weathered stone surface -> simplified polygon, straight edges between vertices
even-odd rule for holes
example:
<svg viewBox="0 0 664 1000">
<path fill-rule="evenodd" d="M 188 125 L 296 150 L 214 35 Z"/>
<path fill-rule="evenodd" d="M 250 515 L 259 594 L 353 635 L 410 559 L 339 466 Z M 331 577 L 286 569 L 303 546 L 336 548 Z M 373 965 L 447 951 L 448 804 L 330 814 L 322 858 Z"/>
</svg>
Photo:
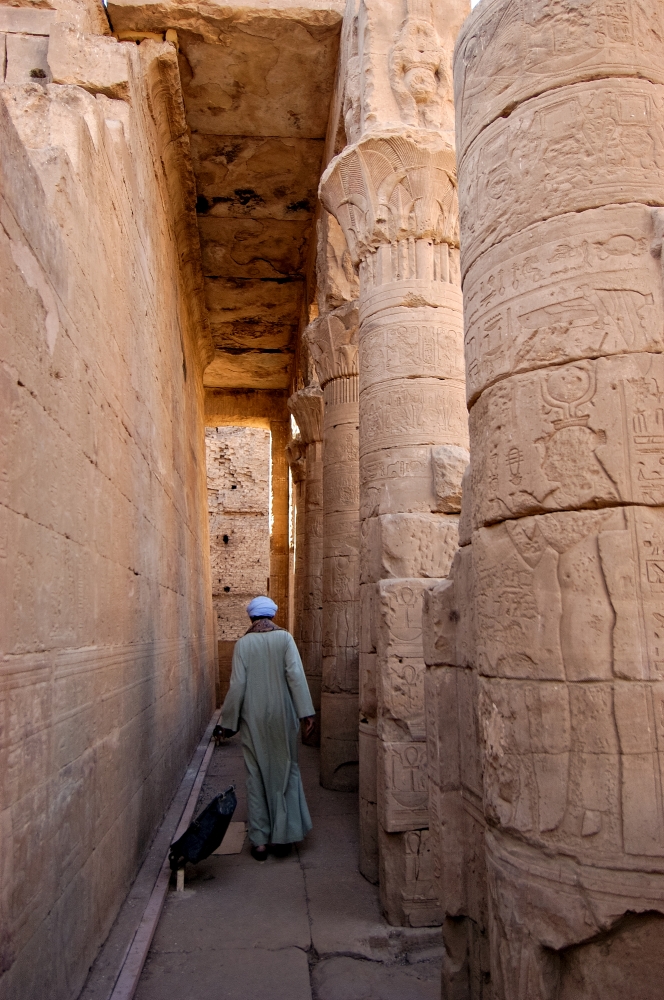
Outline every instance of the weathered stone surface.
<svg viewBox="0 0 664 1000">
<path fill-rule="evenodd" d="M 380 887 L 380 895 L 384 913 L 389 922 L 395 925 L 418 927 L 437 925 L 441 922 L 441 912 L 436 893 L 433 874 L 433 860 L 429 829 L 424 829 L 398 833 L 387 833 L 379 825 Z"/>
<path fill-rule="evenodd" d="M 664 31 L 664 20 L 659 0 L 641 0 L 616 6 L 579 8 L 565 2 L 554 5 L 542 3 L 516 11 L 510 0 L 483 0 L 482 7 L 471 14 L 464 24 L 458 39 L 458 70 L 455 74 L 455 101 L 457 116 L 457 144 L 459 159 L 463 157 L 469 145 L 482 129 L 523 102 L 553 87 L 609 77 L 640 77 L 659 84 L 664 83 L 664 75 L 660 55 L 660 39 Z"/>
<path fill-rule="evenodd" d="M 317 263 L 316 267 L 317 285 L 317 299 L 320 313 L 325 314 L 347 303 L 356 302 L 359 292 L 359 279 L 354 269 L 344 234 L 334 216 L 322 209 L 317 225 Z"/>
<path fill-rule="evenodd" d="M 359 752 L 358 741 L 358 695 L 344 692 L 328 692 L 323 690 L 321 697 L 321 784 L 325 787 L 341 791 L 356 791 L 358 787 Z"/>
<path fill-rule="evenodd" d="M 231 353 L 230 351 L 218 350 L 206 371 L 205 382 L 211 388 L 239 389 L 243 388 L 258 389 L 286 389 L 290 383 L 292 357 L 291 353 L 250 351 L 243 353 Z"/>
<path fill-rule="evenodd" d="M 429 822 L 428 805 L 428 791 L 426 767 L 426 744 L 422 742 L 387 742 L 378 738 L 378 813 L 381 828 L 389 833 L 416 830 L 427 827 Z"/>
<path fill-rule="evenodd" d="M 362 582 L 376 582 L 385 578 L 425 577 L 430 578 L 446 576 L 452 563 L 457 543 L 458 519 L 452 515 L 443 517 L 429 514 L 391 514 L 365 520 L 362 524 L 362 550 L 366 555 L 362 567 Z"/>
<path fill-rule="evenodd" d="M 493 244 L 540 221 L 569 212 L 578 212 L 611 204 L 642 203 L 652 205 L 664 205 L 664 127 L 661 123 L 664 106 L 664 88 L 645 81 L 610 79 L 560 87 L 520 105 L 506 118 L 501 118 L 485 128 L 467 151 L 459 183 L 459 213 L 463 231 L 462 274 Z"/>
<path fill-rule="evenodd" d="M 568 512 L 523 518 L 480 530 L 473 535 L 473 567 L 477 621 L 477 662 L 481 673 L 490 676 L 553 681 L 609 681 L 612 677 L 655 681 L 664 676 L 660 650 L 658 609 L 664 584 L 658 562 L 664 541 L 664 515 L 661 508 L 629 506 L 592 511 Z"/>
<path fill-rule="evenodd" d="M 465 378 L 463 348 L 461 298 L 459 289 L 454 286 L 445 304 L 438 307 L 433 315 L 425 308 L 411 308 L 405 316 L 402 310 L 394 310 L 393 315 L 383 315 L 366 324 L 363 330 L 360 370 L 361 390 L 393 378 L 430 376 L 442 379 L 449 378 L 461 381 Z"/>
<path fill-rule="evenodd" d="M 470 422 L 474 449 L 471 470 L 472 517 L 474 525 L 546 511 L 600 507 L 629 503 L 659 506 L 664 503 L 664 422 L 660 386 L 664 384 L 664 356 L 657 354 L 637 353 L 629 355 L 575 363 L 508 378 L 484 392 L 471 411 Z"/>
<path fill-rule="evenodd" d="M 321 386 L 323 387 L 333 379 L 344 379 L 358 376 L 358 317 L 357 302 L 349 301 L 313 321 L 305 330 L 305 337 L 310 348 Z"/>
<path fill-rule="evenodd" d="M 322 449 L 323 419 L 323 394 L 319 386 L 306 386 L 288 398 L 288 406 L 297 422 L 305 449 L 305 469 L 303 522 L 301 583 L 302 591 L 295 624 L 295 636 L 303 662 L 318 719 L 315 740 L 320 738 L 320 715 L 323 663 L 322 643 L 323 639 L 323 472 Z"/>
<path fill-rule="evenodd" d="M 446 442 L 462 447 L 466 447 L 468 430 L 464 383 L 460 380 L 443 380 L 425 377 L 416 379 L 395 379 L 373 386 L 360 394 L 360 452 L 362 456 L 381 449 L 406 447 L 416 445 L 441 443 L 441 438 L 447 438 Z"/>
<path fill-rule="evenodd" d="M 49 42 L 47 35 L 9 33 L 3 37 L 3 56 L 0 74 L 7 85 L 29 84 L 38 81 L 44 84 L 51 82 L 52 78 L 47 57 Z"/>
<path fill-rule="evenodd" d="M 446 912 L 443 981 L 448 994 L 486 983 L 494 1000 L 523 996 L 543 1000 L 604 991 L 603 980 L 619 983 L 626 948 L 633 948 L 628 964 L 649 963 L 645 942 L 663 935 L 664 859 L 658 727 L 661 679 L 659 555 L 664 544 L 660 482 L 661 276 L 661 189 L 660 81 L 650 54 L 661 14 L 645 2 L 542 5 L 528 9 L 496 1 L 477 8 L 457 51 L 456 79 L 462 110 L 459 178 L 466 354 L 469 376 L 471 464 L 462 516 L 462 548 L 454 563 L 451 581 L 428 592 L 424 626 L 430 688 L 439 704 L 427 717 L 431 745 L 449 722 L 458 735 L 458 757 L 432 759 L 432 811 L 440 811 L 438 845 L 441 862 L 471 873 L 463 888 L 441 879 L 441 900 Z M 601 939 L 604 978 L 588 986 Z M 463 858 L 447 835 L 449 823 L 462 832 Z M 442 697 L 456 704 L 456 724 Z M 629 914 L 647 914 L 637 928 Z"/>
<path fill-rule="evenodd" d="M 270 570 L 269 484 L 268 479 L 270 436 L 267 428 L 207 427 L 206 432 L 207 478 L 213 606 L 216 618 L 218 639 L 225 641 L 235 640 L 245 633 L 249 625 L 245 604 L 254 597 L 267 592 Z"/>
<path fill-rule="evenodd" d="M 213 3 L 139 3 L 121 0 L 108 8 L 116 32 L 177 30 L 180 74 L 192 147 L 206 290 L 212 331 L 218 353 L 205 381 L 209 387 L 293 388 L 293 365 L 308 264 L 309 245 L 314 237 L 315 192 L 319 176 L 337 57 L 342 12 L 336 3 L 274 6 L 260 2 L 236 10 Z M 242 351 L 266 352 L 262 358 L 242 358 Z M 280 372 L 279 377 L 268 377 L 267 370 Z M 253 370 L 264 373 L 256 381 Z M 235 359 L 223 352 L 232 349 Z"/>
<path fill-rule="evenodd" d="M 145 53 L 130 48 L 130 104 L 65 85 L 4 86 L 0 106 L 0 324 L 3 419 L 1 451 L 0 522 L 4 565 L 0 577 L 3 731 L 0 753 L 2 866 L 0 918 L 2 929 L 2 994 L 68 1000 L 78 994 L 213 709 L 216 655 L 205 500 L 202 376 L 198 318 L 176 239 L 177 175 L 166 176 L 160 157 L 165 148 L 160 123 L 169 88 L 149 98 L 152 75 Z"/>
<path fill-rule="evenodd" d="M 112 98 L 126 100 L 129 95 L 129 68 L 127 46 L 119 44 L 116 39 L 83 34 L 72 25 L 56 23 L 51 28 L 48 46 L 48 64 L 54 83 L 80 86 L 92 93 L 100 93 Z"/>
<path fill-rule="evenodd" d="M 440 445 L 432 449 L 432 454 L 434 489 L 436 500 L 436 510 L 443 513 L 458 513 L 461 509 L 462 487 L 463 478 L 469 462 L 469 454 L 466 448 L 462 448 L 455 445 Z"/>
<path fill-rule="evenodd" d="M 468 366 L 467 392 L 470 403 L 489 385 L 512 374 L 586 358 L 641 352 L 660 352 L 664 349 L 662 284 L 661 280 L 659 211 L 640 204 L 597 208 L 576 214 L 565 214 L 534 225 L 492 247 L 468 270 L 464 280 L 465 344 Z"/>
</svg>

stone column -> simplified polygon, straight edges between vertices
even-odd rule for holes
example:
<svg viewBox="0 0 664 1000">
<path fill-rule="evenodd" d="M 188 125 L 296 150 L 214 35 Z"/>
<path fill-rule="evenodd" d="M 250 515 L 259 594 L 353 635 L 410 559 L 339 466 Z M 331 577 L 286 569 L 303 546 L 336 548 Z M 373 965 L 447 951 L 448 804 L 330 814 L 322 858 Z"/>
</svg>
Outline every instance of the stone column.
<svg viewBox="0 0 664 1000">
<path fill-rule="evenodd" d="M 464 496 L 462 547 L 450 584 L 432 598 L 438 624 L 431 641 L 451 683 L 468 687 L 477 721 L 486 885 L 479 883 L 466 856 L 467 893 L 474 893 L 488 919 L 492 997 L 498 1000 L 628 996 L 654 1000 L 662 991 L 656 965 L 664 945 L 663 645 L 664 567 L 664 312 L 661 263 L 664 193 L 664 68 L 660 40 L 664 22 L 659 0 L 613 5 L 591 0 L 572 11 L 571 5 L 541 6 L 534 20 L 517 0 L 479 5 L 461 32 L 455 68 L 459 121 L 459 179 L 471 452 L 470 489 Z M 467 984 L 480 981 L 487 971 L 468 948 Z M 473 735 L 458 714 L 462 746 Z M 449 910 L 459 927 L 458 901 Z"/>
<path fill-rule="evenodd" d="M 293 634 L 299 647 L 301 640 L 301 629 L 305 584 L 305 505 L 306 483 L 306 446 L 299 435 L 291 439 L 286 450 L 287 460 L 290 468 L 293 492 L 292 497 L 294 528 L 293 614 Z"/>
<path fill-rule="evenodd" d="M 270 567 L 269 594 L 279 607 L 275 620 L 281 627 L 287 627 L 288 621 L 289 541 L 289 497 L 288 468 L 286 449 L 290 436 L 290 421 L 273 419 L 270 421 L 271 443 L 271 477 L 272 521 L 270 541 Z"/>
<path fill-rule="evenodd" d="M 421 618 L 422 594 L 430 580 L 446 576 L 457 544 L 460 479 L 467 457 L 467 417 L 465 408 L 455 162 L 453 143 L 450 74 L 452 43 L 462 5 L 442 5 L 435 18 L 430 4 L 416 0 L 408 6 L 362 0 L 357 28 L 355 61 L 361 72 L 349 74 L 345 121 L 351 144 L 331 162 L 321 181 L 321 200 L 342 226 L 359 275 L 361 599 L 362 630 L 360 664 L 361 725 L 360 729 L 361 869 L 370 879 L 379 876 L 383 909 L 390 923 L 419 926 L 440 922 L 429 844 Z"/>
<path fill-rule="evenodd" d="M 358 785 L 358 754 L 359 558 L 360 536 L 359 509 L 359 396 L 357 354 L 358 303 L 350 302 L 313 321 L 305 332 L 324 396 L 323 453 L 323 581 L 321 739 L 321 784 L 326 788 L 348 791 L 356 790 Z"/>
<path fill-rule="evenodd" d="M 308 386 L 293 394 L 288 401 L 288 406 L 298 425 L 302 441 L 305 447 L 305 482 L 302 609 L 296 637 L 317 716 L 317 726 L 311 742 L 317 745 L 320 738 L 320 715 L 322 672 L 322 581 L 323 535 L 322 433 L 323 423 L 323 392 L 318 386 Z"/>
</svg>

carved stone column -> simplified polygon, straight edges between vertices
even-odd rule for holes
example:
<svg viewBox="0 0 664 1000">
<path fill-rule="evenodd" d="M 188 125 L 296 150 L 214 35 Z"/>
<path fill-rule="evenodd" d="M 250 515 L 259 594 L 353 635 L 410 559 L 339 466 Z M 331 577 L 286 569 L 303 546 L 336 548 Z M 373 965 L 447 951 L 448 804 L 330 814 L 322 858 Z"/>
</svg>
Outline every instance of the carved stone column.
<svg viewBox="0 0 664 1000">
<path fill-rule="evenodd" d="M 358 783 L 358 756 L 359 558 L 360 536 L 359 509 L 359 395 L 357 357 L 358 304 L 349 302 L 311 323 L 305 333 L 324 395 L 323 456 L 323 663 L 321 709 L 321 785 L 336 790 L 356 790 Z"/>
<path fill-rule="evenodd" d="M 664 790 L 662 763 L 664 704 L 664 306 L 661 263 L 664 193 L 664 64 L 661 57 L 662 5 L 658 0 L 609 5 L 600 0 L 539 6 L 536 18 L 517 0 L 479 4 L 461 31 L 454 70 L 458 99 L 459 173 L 471 457 L 458 554 L 450 581 L 432 593 L 430 659 L 453 704 L 437 721 L 446 737 L 450 782 L 442 800 L 446 874 L 457 872 L 445 907 L 450 918 L 444 967 L 445 995 L 540 1000 L 625 996 L 653 1000 L 660 996 L 664 945 Z"/>
<path fill-rule="evenodd" d="M 429 3 L 417 3 L 402 10 L 363 0 L 358 21 L 356 57 L 362 70 L 351 78 L 346 119 L 353 143 L 333 160 L 321 180 L 321 199 L 340 222 L 359 276 L 361 599 L 360 709 L 361 870 L 369 878 L 380 878 L 382 906 L 390 923 L 419 926 L 441 922 L 430 855 L 424 706 L 424 668 L 421 627 L 422 594 L 430 580 L 446 576 L 457 545 L 461 474 L 467 460 L 467 419 L 465 402 L 455 163 L 451 132 L 442 129 L 451 124 L 450 39 L 440 40 Z"/>
<path fill-rule="evenodd" d="M 286 456 L 290 468 L 293 492 L 292 499 L 294 518 L 294 552 L 293 595 L 294 615 L 293 634 L 299 647 L 301 640 L 301 626 L 304 601 L 305 581 L 305 507 L 306 485 L 306 446 L 299 435 L 291 439 L 286 450 Z"/>
<path fill-rule="evenodd" d="M 318 721 L 311 743 L 317 745 L 320 738 L 320 715 L 322 672 L 322 571 L 323 549 L 323 473 L 322 450 L 323 414 L 323 391 L 317 386 L 308 386 L 292 395 L 288 401 L 288 406 L 298 425 L 305 452 L 304 517 L 302 606 L 295 636 L 302 659 Z"/>
</svg>

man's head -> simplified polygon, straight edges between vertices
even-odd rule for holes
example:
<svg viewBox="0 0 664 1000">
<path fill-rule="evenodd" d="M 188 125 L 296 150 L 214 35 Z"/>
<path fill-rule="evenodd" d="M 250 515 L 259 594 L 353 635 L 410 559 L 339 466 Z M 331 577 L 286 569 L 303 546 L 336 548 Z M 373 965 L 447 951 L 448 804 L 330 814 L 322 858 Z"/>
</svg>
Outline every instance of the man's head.
<svg viewBox="0 0 664 1000">
<path fill-rule="evenodd" d="M 273 619 L 279 607 L 269 597 L 259 596 L 251 600 L 246 608 L 248 614 L 252 622 L 258 619 L 263 618 Z"/>
</svg>

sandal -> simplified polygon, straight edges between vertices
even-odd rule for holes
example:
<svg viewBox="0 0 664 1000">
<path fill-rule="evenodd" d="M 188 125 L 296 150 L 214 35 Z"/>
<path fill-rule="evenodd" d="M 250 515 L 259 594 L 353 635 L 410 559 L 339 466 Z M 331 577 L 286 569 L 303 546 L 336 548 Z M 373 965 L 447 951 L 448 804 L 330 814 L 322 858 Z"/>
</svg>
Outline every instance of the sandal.
<svg viewBox="0 0 664 1000">
<path fill-rule="evenodd" d="M 252 844 L 250 853 L 253 858 L 258 861 L 266 861 L 268 854 L 267 847 L 264 845 L 257 846 Z"/>
</svg>

